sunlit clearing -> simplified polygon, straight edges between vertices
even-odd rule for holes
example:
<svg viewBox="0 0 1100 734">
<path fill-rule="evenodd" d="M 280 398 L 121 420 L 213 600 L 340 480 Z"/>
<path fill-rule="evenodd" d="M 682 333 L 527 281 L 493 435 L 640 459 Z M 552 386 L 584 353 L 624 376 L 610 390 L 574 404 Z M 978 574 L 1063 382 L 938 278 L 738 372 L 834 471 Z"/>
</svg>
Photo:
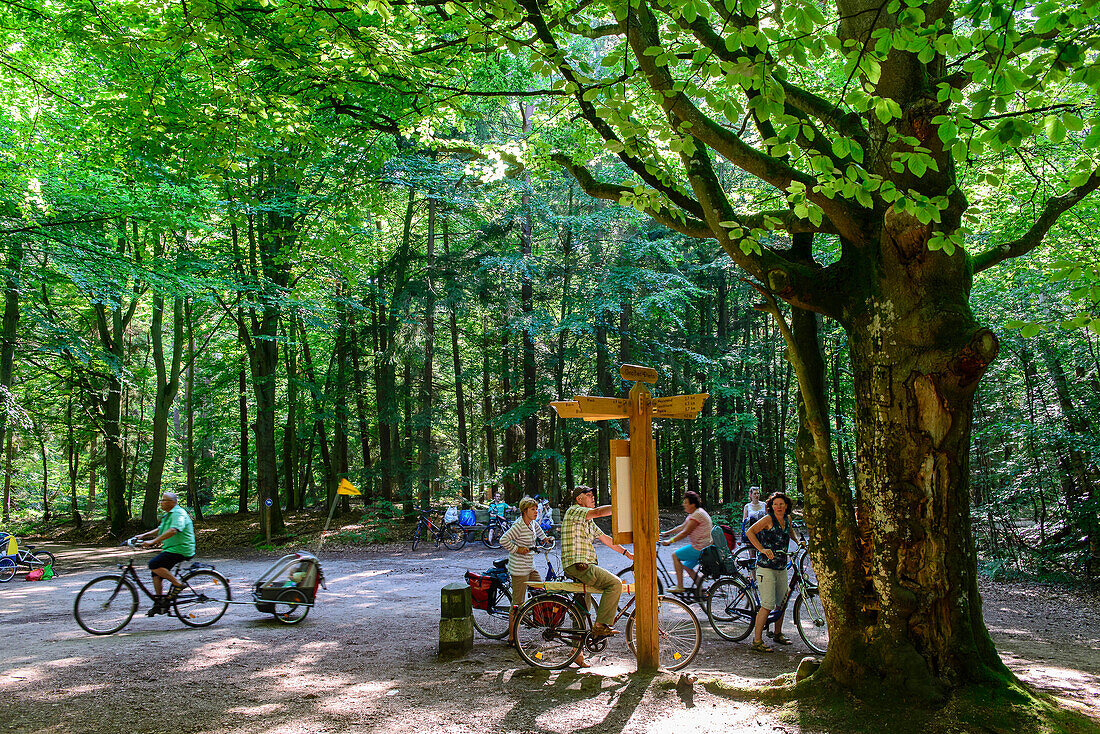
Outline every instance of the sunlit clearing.
<svg viewBox="0 0 1100 734">
<path fill-rule="evenodd" d="M 239 638 L 233 638 L 226 640 L 221 640 L 198 647 L 193 653 L 190 658 L 182 662 L 179 669 L 183 671 L 194 671 L 225 664 L 244 654 L 257 651 L 265 650 L 267 646 L 250 640 Z"/>
</svg>

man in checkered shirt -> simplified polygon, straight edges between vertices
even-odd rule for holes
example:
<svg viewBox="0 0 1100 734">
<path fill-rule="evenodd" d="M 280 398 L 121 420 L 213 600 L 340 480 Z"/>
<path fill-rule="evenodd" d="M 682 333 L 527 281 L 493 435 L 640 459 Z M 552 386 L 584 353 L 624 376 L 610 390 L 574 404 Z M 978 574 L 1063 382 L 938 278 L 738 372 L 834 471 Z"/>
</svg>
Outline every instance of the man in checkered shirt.
<svg viewBox="0 0 1100 734">
<path fill-rule="evenodd" d="M 622 588 L 620 578 L 597 565 L 593 541 L 598 540 L 633 561 L 632 553 L 603 533 L 593 521 L 596 518 L 610 516 L 612 508 L 608 505 L 596 507 L 593 488 L 583 485 L 577 485 L 574 491 L 574 503 L 563 516 L 561 530 L 561 562 L 567 576 L 602 593 L 593 630 L 593 635 L 602 636 L 618 634 L 610 625 L 613 620 Z"/>
</svg>

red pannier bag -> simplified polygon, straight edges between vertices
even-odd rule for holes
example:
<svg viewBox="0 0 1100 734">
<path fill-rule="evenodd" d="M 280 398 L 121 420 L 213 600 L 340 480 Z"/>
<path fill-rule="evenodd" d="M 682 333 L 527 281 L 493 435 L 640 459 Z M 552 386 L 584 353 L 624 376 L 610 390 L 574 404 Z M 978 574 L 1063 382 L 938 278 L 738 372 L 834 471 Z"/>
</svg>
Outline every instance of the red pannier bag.
<svg viewBox="0 0 1100 734">
<path fill-rule="evenodd" d="M 474 609 L 486 610 L 489 608 L 491 593 L 494 581 L 490 576 L 476 574 L 471 572 L 467 572 L 465 577 L 471 589 L 472 599 L 472 605 Z"/>
<path fill-rule="evenodd" d="M 559 626 L 565 621 L 566 615 L 566 605 L 559 600 L 551 599 L 546 599 L 537 603 L 533 610 L 533 619 L 536 624 L 544 626 Z"/>
</svg>

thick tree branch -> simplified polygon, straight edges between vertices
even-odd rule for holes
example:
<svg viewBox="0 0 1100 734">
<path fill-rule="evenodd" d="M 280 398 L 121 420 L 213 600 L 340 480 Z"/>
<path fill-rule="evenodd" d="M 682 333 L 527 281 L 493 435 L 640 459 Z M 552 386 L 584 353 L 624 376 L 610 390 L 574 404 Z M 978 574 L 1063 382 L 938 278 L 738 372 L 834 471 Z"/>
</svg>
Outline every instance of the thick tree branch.
<svg viewBox="0 0 1100 734">
<path fill-rule="evenodd" d="M 1085 183 L 1059 196 L 1050 197 L 1038 218 L 1022 236 L 1012 241 L 990 249 L 973 257 L 973 269 L 975 273 L 983 271 L 1006 260 L 1024 255 L 1040 245 L 1048 232 L 1062 214 L 1100 187 L 1100 168 L 1097 168 Z"/>
<path fill-rule="evenodd" d="M 528 13 L 529 21 L 535 29 L 537 35 L 549 51 L 549 56 L 565 79 L 578 87 L 574 96 L 584 118 L 605 141 L 622 143 L 610 124 L 600 116 L 592 103 L 583 99 L 583 94 L 585 85 L 566 60 L 566 53 L 560 48 L 550 30 L 539 6 L 537 0 L 521 0 L 522 5 Z M 673 184 L 662 180 L 647 168 L 647 163 L 629 154 L 625 150 L 618 153 L 618 157 L 643 181 L 666 196 L 672 203 L 694 217 L 702 219 L 704 215 L 700 204 Z"/>
<path fill-rule="evenodd" d="M 646 54 L 647 49 L 661 46 L 656 20 L 646 3 L 642 2 L 629 19 L 628 32 L 629 42 L 650 86 L 660 98 L 662 106 L 679 133 L 694 136 L 738 167 L 781 190 L 787 190 L 793 180 L 805 184 L 808 197 L 823 210 L 842 234 L 853 241 L 862 241 L 861 222 L 849 204 L 839 199 L 833 199 L 813 191 L 818 182 L 814 176 L 802 172 L 782 161 L 759 151 L 703 113 L 685 93 L 676 90 L 675 83 L 667 68 L 656 63 L 656 56 Z"/>
<path fill-rule="evenodd" d="M 552 160 L 566 170 L 577 182 L 585 193 L 593 197 L 618 202 L 624 194 L 632 193 L 633 189 L 628 186 L 598 182 L 586 167 L 574 163 L 570 157 L 562 152 L 551 155 Z M 651 217 L 668 228 L 690 237 L 703 239 L 716 237 L 706 222 L 663 207 L 656 209 L 647 206 L 645 212 Z"/>
</svg>

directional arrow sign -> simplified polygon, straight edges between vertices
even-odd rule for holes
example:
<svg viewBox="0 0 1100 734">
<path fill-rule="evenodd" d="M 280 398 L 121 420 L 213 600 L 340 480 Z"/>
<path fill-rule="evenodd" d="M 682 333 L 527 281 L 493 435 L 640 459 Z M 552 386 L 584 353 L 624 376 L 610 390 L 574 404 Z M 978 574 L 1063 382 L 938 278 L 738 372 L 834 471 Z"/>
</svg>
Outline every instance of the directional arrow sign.
<svg viewBox="0 0 1100 734">
<path fill-rule="evenodd" d="M 563 418 L 567 418 L 580 417 L 580 406 L 578 402 L 574 401 L 557 401 L 550 404 L 556 411 L 559 416 Z"/>
<path fill-rule="evenodd" d="M 586 418 L 591 417 L 597 420 L 602 420 L 616 418 L 629 418 L 629 400 L 605 397 L 575 396 L 580 408 L 579 417 Z"/>
<path fill-rule="evenodd" d="M 709 394 L 700 394 L 682 395 L 654 398 L 653 403 L 654 414 L 658 417 L 667 417 L 678 416 L 682 414 L 696 414 L 700 412 Z"/>
</svg>

